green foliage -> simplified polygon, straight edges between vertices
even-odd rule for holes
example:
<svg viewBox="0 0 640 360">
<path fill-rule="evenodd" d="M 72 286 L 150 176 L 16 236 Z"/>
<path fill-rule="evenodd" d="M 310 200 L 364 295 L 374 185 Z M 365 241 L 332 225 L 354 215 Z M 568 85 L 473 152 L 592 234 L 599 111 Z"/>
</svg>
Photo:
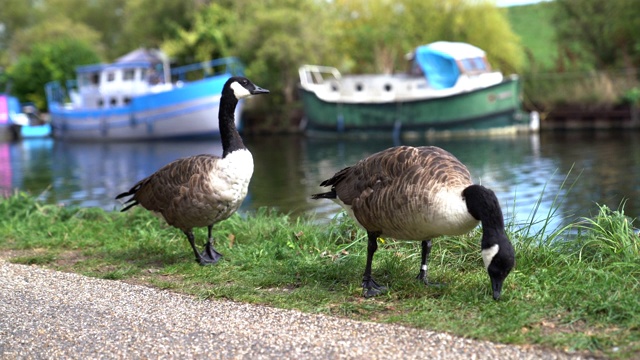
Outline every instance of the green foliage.
<svg viewBox="0 0 640 360">
<path fill-rule="evenodd" d="M 35 44 L 29 54 L 20 56 L 17 61 L 8 71 L 13 83 L 13 93 L 22 101 L 34 102 L 39 109 L 46 109 L 46 98 L 43 86 L 48 82 L 56 80 L 61 81 L 75 77 L 75 66 L 100 62 L 99 58 L 89 45 L 81 41 L 68 38 L 62 38 L 58 40 Z"/>
<path fill-rule="evenodd" d="M 612 0 L 608 1 L 588 0 L 577 1 L 569 0 L 556 0 L 557 12 L 555 18 L 555 24 L 558 34 L 558 41 L 565 56 L 574 61 L 578 59 L 585 59 L 589 62 L 593 62 L 597 69 L 601 69 L 624 66 L 630 68 L 640 66 L 640 37 L 637 30 L 640 26 L 640 8 L 635 0 Z"/>
<path fill-rule="evenodd" d="M 555 28 L 553 24 L 553 18 L 556 11 L 554 2 L 545 2 L 536 4 L 521 6 L 514 6 L 506 8 L 509 22 L 514 32 L 520 39 L 524 53 L 524 63 L 523 70 L 526 72 L 539 71 L 553 71 L 559 59 Z"/>
<path fill-rule="evenodd" d="M 195 15 L 193 22 L 189 25 L 189 29 L 177 28 L 175 37 L 169 38 L 162 43 L 162 49 L 172 58 L 176 60 L 180 63 L 186 64 L 196 62 L 203 62 L 222 57 L 234 56 L 230 49 L 230 44 L 232 41 L 232 35 L 228 30 L 231 25 L 239 22 L 235 13 L 217 3 L 211 3 Z"/>
<path fill-rule="evenodd" d="M 207 2 L 197 0 L 177 1 L 135 0 L 127 0 L 122 11 L 123 23 L 118 41 L 114 45 L 118 53 L 114 56 L 119 56 L 139 47 L 160 48 L 164 40 L 174 38 L 179 28 L 185 29 L 189 28 L 195 17 Z"/>
<path fill-rule="evenodd" d="M 34 19 L 33 10 L 34 4 L 38 0 L 2 0 L 1 6 L 3 11 L 0 11 L 0 23 L 3 27 L 3 31 L 0 31 L 0 55 L 2 50 L 7 49 L 12 38 L 13 33 L 17 30 L 32 25 L 36 19 Z M 4 59 L 0 58 L 0 65 L 5 64 Z"/>
<path fill-rule="evenodd" d="M 67 17 L 61 16 L 57 17 L 53 15 L 51 21 L 38 23 L 35 25 L 16 31 L 13 36 L 10 46 L 11 53 L 29 56 L 37 44 L 53 44 L 63 39 L 85 44 L 94 52 L 98 54 L 103 54 L 104 50 L 100 42 L 101 35 L 89 26 L 80 22 L 75 22 Z"/>
</svg>

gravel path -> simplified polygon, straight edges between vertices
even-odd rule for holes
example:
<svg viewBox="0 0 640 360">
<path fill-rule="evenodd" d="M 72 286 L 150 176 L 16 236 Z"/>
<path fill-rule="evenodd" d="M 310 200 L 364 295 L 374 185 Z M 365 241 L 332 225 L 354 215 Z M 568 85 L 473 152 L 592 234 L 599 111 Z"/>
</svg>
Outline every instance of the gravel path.
<svg viewBox="0 0 640 360">
<path fill-rule="evenodd" d="M 0 260 L 0 359 L 169 359 L 173 358 L 202 359 L 415 359 L 581 359 L 567 354 L 465 339 L 445 334 L 399 326 L 362 322 L 226 301 L 201 301 L 190 297 L 156 289 L 53 271 L 33 266 L 16 265 Z"/>
</svg>

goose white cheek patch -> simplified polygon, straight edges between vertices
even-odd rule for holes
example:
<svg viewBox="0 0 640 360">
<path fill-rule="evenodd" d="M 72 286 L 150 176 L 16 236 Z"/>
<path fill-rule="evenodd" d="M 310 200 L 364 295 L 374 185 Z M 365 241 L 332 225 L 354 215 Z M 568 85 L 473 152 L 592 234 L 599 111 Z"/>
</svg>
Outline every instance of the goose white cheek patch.
<svg viewBox="0 0 640 360">
<path fill-rule="evenodd" d="M 251 94 L 248 90 L 237 82 L 233 82 L 230 86 L 231 88 L 234 92 L 235 97 L 238 99 L 244 98 L 250 96 Z"/>
<path fill-rule="evenodd" d="M 486 249 L 483 249 L 481 252 L 484 264 L 486 269 L 488 268 L 492 260 L 498 252 L 499 250 L 499 246 L 500 245 L 496 244 Z"/>
</svg>

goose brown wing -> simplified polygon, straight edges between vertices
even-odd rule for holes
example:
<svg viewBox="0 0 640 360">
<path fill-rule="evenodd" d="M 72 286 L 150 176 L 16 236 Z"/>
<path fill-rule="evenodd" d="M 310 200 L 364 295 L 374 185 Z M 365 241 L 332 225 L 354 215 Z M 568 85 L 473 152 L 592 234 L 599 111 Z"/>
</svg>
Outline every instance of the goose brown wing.
<svg viewBox="0 0 640 360">
<path fill-rule="evenodd" d="M 349 172 L 336 187 L 337 196 L 347 204 L 352 206 L 354 214 L 360 223 L 367 229 L 374 229 L 386 226 L 380 223 L 385 221 L 394 222 L 393 217 L 401 217 L 409 213 L 420 211 L 432 201 L 435 192 L 439 191 L 444 187 L 462 189 L 472 183 L 469 171 L 457 158 L 445 150 L 435 147 L 413 147 L 403 146 L 389 149 L 375 154 L 352 166 Z"/>
<path fill-rule="evenodd" d="M 176 160 L 166 165 L 150 176 L 142 180 L 138 183 L 140 187 L 134 194 L 134 199 L 144 207 L 149 210 L 154 211 L 163 212 L 172 205 L 175 199 L 178 198 L 187 191 L 197 190 L 198 187 L 206 186 L 205 177 L 216 169 L 216 165 L 220 158 L 212 155 L 203 154 L 187 158 Z"/>
</svg>

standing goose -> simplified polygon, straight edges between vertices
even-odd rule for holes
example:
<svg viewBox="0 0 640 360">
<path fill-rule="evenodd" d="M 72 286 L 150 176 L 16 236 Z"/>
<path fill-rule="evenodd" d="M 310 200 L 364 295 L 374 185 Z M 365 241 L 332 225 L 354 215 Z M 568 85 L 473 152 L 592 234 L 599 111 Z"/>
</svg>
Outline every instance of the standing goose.
<svg viewBox="0 0 640 360">
<path fill-rule="evenodd" d="M 266 89 L 260 88 L 244 77 L 231 77 L 225 84 L 222 91 L 219 108 L 219 126 L 223 152 L 222 158 L 212 155 L 205 154 L 179 159 L 166 165 L 150 176 L 137 182 L 129 191 L 119 194 L 116 199 L 131 196 L 125 203 L 126 207 L 120 211 L 125 211 L 138 204 L 159 215 L 169 224 L 183 231 L 189 242 L 200 265 L 214 264 L 222 257 L 214 248 L 212 242 L 212 229 L 213 225 L 231 216 L 239 207 L 246 196 L 253 171 L 253 162 L 252 155 L 244 145 L 235 125 L 234 111 L 239 100 L 252 95 L 269 93 Z M 208 227 L 208 239 L 202 252 L 196 248 L 193 227 Z"/>
<path fill-rule="evenodd" d="M 427 284 L 427 264 L 432 245 L 432 239 L 442 235 L 460 235 L 470 231 L 482 222 L 483 234 L 481 243 L 482 257 L 491 281 L 494 299 L 499 299 L 503 282 L 515 264 L 514 250 L 505 232 L 502 211 L 494 192 L 480 185 L 473 185 L 468 169 L 452 154 L 440 148 L 431 146 L 419 147 L 399 146 L 376 153 L 338 172 L 331 178 L 322 182 L 320 186 L 331 186 L 331 191 L 313 195 L 313 199 L 327 198 L 338 202 L 368 233 L 368 255 L 362 283 L 365 297 L 375 296 L 385 291 L 385 287 L 377 284 L 371 275 L 372 260 L 377 247 L 377 237 L 384 236 L 400 239 L 421 241 L 421 267 L 417 278 Z"/>
</svg>

